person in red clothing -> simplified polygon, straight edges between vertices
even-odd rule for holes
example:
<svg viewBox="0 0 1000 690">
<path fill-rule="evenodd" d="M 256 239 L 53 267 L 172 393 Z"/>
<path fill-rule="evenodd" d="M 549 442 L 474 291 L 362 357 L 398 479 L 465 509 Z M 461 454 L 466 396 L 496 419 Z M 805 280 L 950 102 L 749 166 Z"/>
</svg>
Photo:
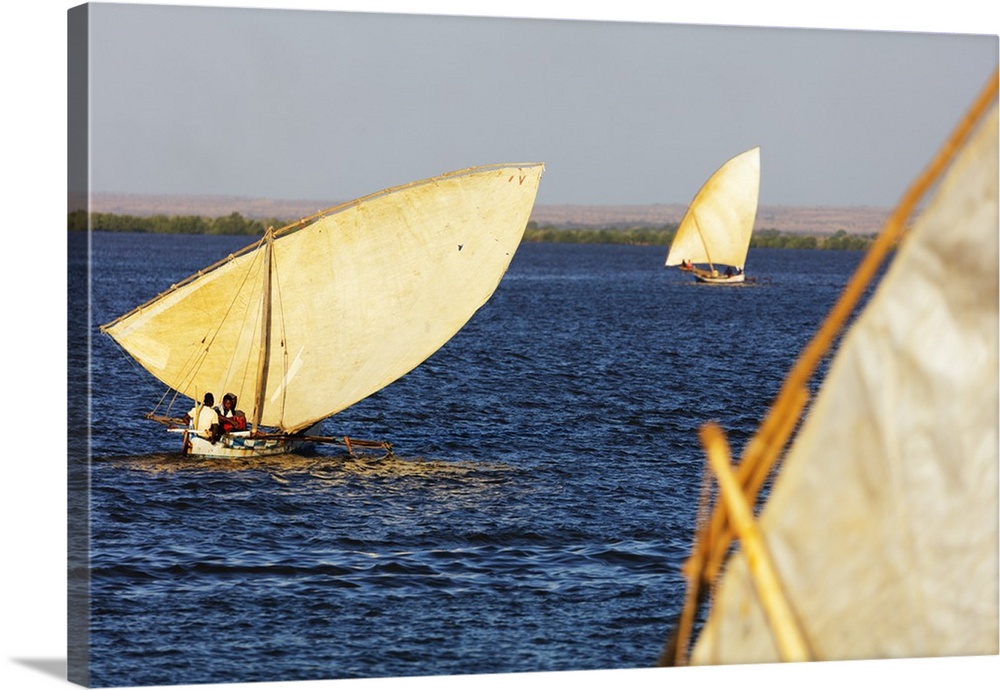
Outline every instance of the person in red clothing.
<svg viewBox="0 0 1000 690">
<path fill-rule="evenodd" d="M 219 420 L 224 433 L 231 431 L 246 430 L 246 418 L 244 413 L 236 408 L 237 399 L 235 395 L 231 393 L 226 393 L 223 397 L 222 408 L 220 411 Z"/>
</svg>

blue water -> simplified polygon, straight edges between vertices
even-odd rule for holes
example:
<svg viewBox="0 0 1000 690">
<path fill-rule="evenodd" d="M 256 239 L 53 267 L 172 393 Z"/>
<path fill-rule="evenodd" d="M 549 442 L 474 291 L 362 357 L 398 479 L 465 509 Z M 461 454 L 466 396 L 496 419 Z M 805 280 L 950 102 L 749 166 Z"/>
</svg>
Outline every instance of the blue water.
<svg viewBox="0 0 1000 690">
<path fill-rule="evenodd" d="M 181 459 L 178 437 L 143 419 L 165 390 L 95 328 L 247 243 L 247 238 L 94 233 L 90 250 L 91 305 L 89 527 L 89 683 L 95 687 L 652 667 L 684 599 L 680 566 L 689 548 L 704 462 L 696 437 L 699 424 L 712 418 L 723 425 L 737 454 L 755 429 L 791 364 L 830 308 L 861 256 L 855 252 L 751 250 L 746 269 L 761 282 L 741 287 L 701 286 L 663 264 L 665 247 L 523 244 L 494 296 L 454 338 L 424 364 L 384 390 L 325 422 L 324 433 L 392 441 L 392 458 L 342 458 L 334 447 L 310 457 L 288 456 L 241 463 Z M 71 479 L 71 490 L 82 496 L 82 482 Z"/>
</svg>

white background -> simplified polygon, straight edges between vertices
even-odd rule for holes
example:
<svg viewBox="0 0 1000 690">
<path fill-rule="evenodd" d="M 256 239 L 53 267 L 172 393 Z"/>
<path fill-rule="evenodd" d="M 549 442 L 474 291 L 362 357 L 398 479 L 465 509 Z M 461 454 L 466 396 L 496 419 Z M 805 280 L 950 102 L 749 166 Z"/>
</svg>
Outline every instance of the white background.
<svg viewBox="0 0 1000 690">
<path fill-rule="evenodd" d="M 3 344 L 6 379 L 3 490 L 2 595 L 3 657 L 0 661 L 0 686 L 15 689 L 64 687 L 66 648 L 66 444 L 61 425 L 66 409 L 65 283 L 66 103 L 66 12 L 74 3 L 39 0 L 29 3 L 4 3 L 2 14 L 3 90 L 4 252 Z M 552 0 L 461 2 L 278 2 L 206 2 L 213 5 L 406 12 L 687 23 L 997 34 L 996 10 L 981 0 L 928 3 L 847 0 L 834 3 L 702 0 L 664 9 L 647 0 L 556 2 Z M 711 687 L 724 683 L 793 687 L 994 687 L 998 676 L 998 656 L 966 659 L 890 661 L 695 669 L 648 669 L 629 671 L 346 681 L 289 682 L 175 687 L 240 689 L 303 688 L 505 688 L 513 684 L 534 688 L 566 683 L 603 687 L 619 684 L 637 688 Z M 196 4 L 165 0 L 158 4 Z"/>
</svg>

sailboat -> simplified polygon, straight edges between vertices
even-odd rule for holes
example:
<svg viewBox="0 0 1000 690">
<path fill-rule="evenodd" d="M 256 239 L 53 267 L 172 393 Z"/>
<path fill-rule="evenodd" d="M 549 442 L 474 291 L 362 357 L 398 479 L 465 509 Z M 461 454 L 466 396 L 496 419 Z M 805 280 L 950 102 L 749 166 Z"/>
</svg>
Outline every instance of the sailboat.
<svg viewBox="0 0 1000 690">
<path fill-rule="evenodd" d="M 246 428 L 221 434 L 195 430 L 184 419 L 156 409 L 145 417 L 182 436 L 182 452 L 187 455 L 236 458 L 288 453 L 318 442 L 344 443 L 349 451 L 366 444 L 390 446 L 382 442 L 317 435 L 319 423 L 378 391 L 413 369 L 451 339 L 493 294 L 514 255 L 530 217 L 545 164 L 531 163 L 473 167 L 388 189 L 324 210 L 279 229 L 269 228 L 258 241 L 183 280 L 147 302 L 99 328 L 172 392 L 171 405 L 179 394 L 201 404 L 205 393 L 230 394 L 246 409 Z"/>
<path fill-rule="evenodd" d="M 700 282 L 714 284 L 745 283 L 744 268 L 757 211 L 760 176 L 760 148 L 755 147 L 730 159 L 709 178 L 694 197 L 677 229 L 665 262 L 666 267 L 679 266 L 681 270 L 688 271 Z"/>
<path fill-rule="evenodd" d="M 724 431 L 710 422 L 701 428 L 701 440 L 716 483 L 714 506 L 705 500 L 691 553 L 683 569 L 689 585 L 683 610 L 660 658 L 661 665 L 708 665 L 820 660 L 829 661 L 996 655 L 1000 646 L 998 548 L 998 461 L 1000 281 L 997 78 L 996 71 L 940 150 L 904 195 L 823 324 L 795 363 L 766 417 L 734 466 Z M 866 294 L 871 296 L 840 341 L 826 377 L 812 401 L 807 384 Z M 702 615 L 705 623 L 692 645 L 694 621 Z M 869 288 L 891 257 L 873 292 Z"/>
</svg>

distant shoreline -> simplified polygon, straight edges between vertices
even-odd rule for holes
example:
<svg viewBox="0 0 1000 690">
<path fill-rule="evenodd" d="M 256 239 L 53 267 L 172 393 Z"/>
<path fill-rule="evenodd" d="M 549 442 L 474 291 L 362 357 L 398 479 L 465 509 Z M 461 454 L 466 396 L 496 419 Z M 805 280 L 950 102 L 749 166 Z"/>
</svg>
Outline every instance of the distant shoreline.
<svg viewBox="0 0 1000 690">
<path fill-rule="evenodd" d="M 154 215 L 221 217 L 236 213 L 250 219 L 298 219 L 337 204 L 337 201 L 282 200 L 225 196 L 183 196 L 94 193 L 90 196 L 91 212 L 145 217 Z M 888 208 L 865 206 L 783 206 L 761 205 L 758 210 L 756 227 L 786 233 L 825 236 L 842 231 L 851 235 L 868 235 L 878 233 L 891 212 Z M 679 223 L 686 209 L 686 204 L 604 205 L 535 204 L 530 220 L 541 227 L 550 226 L 562 229 L 586 229 L 644 227 L 661 227 Z M 70 210 L 86 208 L 86 200 L 70 201 Z"/>
<path fill-rule="evenodd" d="M 222 216 L 152 214 L 148 216 L 77 210 L 68 213 L 68 231 L 73 232 L 87 231 L 154 234 L 263 237 L 268 228 L 300 227 L 294 219 L 265 218 L 261 219 L 248 218 L 235 211 Z M 619 224 L 602 227 L 542 225 L 530 219 L 524 231 L 523 241 L 529 243 L 586 244 L 609 244 L 647 246 L 670 246 L 678 227 L 678 222 L 655 225 L 631 224 Z M 842 229 L 830 234 L 818 234 L 783 232 L 773 228 L 756 228 L 749 246 L 788 249 L 830 249 L 865 250 L 875 238 L 875 233 L 863 234 L 849 233 Z"/>
</svg>

